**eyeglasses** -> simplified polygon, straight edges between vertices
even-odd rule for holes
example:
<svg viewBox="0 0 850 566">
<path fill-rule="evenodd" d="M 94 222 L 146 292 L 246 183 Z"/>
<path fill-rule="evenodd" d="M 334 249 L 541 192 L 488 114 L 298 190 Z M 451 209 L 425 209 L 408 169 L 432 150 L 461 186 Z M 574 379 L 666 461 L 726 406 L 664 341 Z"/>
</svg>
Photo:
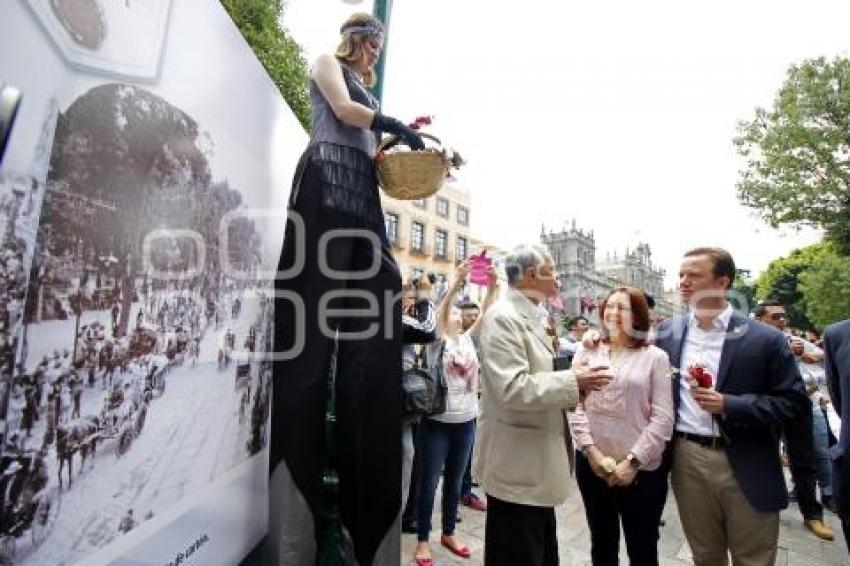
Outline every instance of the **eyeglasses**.
<svg viewBox="0 0 850 566">
<path fill-rule="evenodd" d="M 771 313 L 769 317 L 773 320 L 787 320 L 787 314 L 785 313 Z"/>
</svg>

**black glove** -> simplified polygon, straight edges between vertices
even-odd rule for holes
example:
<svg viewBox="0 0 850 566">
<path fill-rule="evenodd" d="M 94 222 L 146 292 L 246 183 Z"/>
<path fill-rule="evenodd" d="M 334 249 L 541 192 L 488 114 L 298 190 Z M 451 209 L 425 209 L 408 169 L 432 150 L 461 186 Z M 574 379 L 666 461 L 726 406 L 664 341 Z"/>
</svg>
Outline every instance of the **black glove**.
<svg viewBox="0 0 850 566">
<path fill-rule="evenodd" d="M 379 133 L 384 132 L 396 135 L 412 150 L 421 150 L 426 148 L 421 137 L 416 131 L 394 118 L 376 112 L 370 127 L 371 130 Z"/>
</svg>

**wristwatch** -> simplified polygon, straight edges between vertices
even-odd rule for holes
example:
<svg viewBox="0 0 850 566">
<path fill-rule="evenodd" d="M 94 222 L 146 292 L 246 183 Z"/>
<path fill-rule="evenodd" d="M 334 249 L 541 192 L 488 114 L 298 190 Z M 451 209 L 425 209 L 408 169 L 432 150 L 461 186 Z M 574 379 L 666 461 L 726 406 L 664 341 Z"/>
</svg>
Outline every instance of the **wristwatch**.
<svg viewBox="0 0 850 566">
<path fill-rule="evenodd" d="M 631 453 L 629 453 L 626 457 L 626 461 L 634 468 L 639 468 L 641 464 L 639 460 Z"/>
</svg>

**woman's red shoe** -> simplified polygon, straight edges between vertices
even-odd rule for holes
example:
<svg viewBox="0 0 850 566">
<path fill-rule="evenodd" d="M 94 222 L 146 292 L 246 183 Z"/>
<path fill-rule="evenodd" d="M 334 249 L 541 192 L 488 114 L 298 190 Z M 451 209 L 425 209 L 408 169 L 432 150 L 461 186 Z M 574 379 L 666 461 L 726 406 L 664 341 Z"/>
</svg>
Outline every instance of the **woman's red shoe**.
<svg viewBox="0 0 850 566">
<path fill-rule="evenodd" d="M 441 541 L 441 545 L 448 549 L 452 553 L 462 558 L 471 558 L 471 551 L 467 546 L 463 545 L 457 545 L 453 538 L 454 537 L 441 536 L 440 543 Z"/>
</svg>

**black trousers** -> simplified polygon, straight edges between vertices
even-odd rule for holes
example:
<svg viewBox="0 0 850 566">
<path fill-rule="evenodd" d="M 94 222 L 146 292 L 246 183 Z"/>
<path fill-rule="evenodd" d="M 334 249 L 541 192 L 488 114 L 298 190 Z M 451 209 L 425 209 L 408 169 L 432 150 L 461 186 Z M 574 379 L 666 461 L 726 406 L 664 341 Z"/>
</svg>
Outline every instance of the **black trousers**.
<svg viewBox="0 0 850 566">
<path fill-rule="evenodd" d="M 813 415 L 811 403 L 807 403 L 805 411 L 800 418 L 789 423 L 783 430 L 784 434 L 792 479 L 799 509 L 804 519 L 823 519 L 823 508 L 817 497 L 817 472 L 815 462 L 815 456 L 813 430 Z"/>
<path fill-rule="evenodd" d="M 647 472 L 639 472 L 634 483 L 627 487 L 612 487 L 593 473 L 588 461 L 581 453 L 577 453 L 576 474 L 591 535 L 591 557 L 594 566 L 616 566 L 620 563 L 618 558 L 621 520 L 631 565 L 639 566 L 654 566 L 658 564 L 657 542 L 659 537 L 659 524 L 668 492 L 667 472 L 663 469 Z"/>
<path fill-rule="evenodd" d="M 499 499 L 490 494 L 486 494 L 488 504 L 485 527 L 485 539 L 484 562 L 485 566 L 557 566 L 559 562 L 554 508 L 529 506 L 507 502 Z"/>
<path fill-rule="evenodd" d="M 292 271 L 275 281 L 275 352 L 297 354 L 274 362 L 270 471 L 273 476 L 277 466 L 284 461 L 295 485 L 309 506 L 317 535 L 323 528 L 321 510 L 334 498 L 358 563 L 367 566 L 399 513 L 401 484 L 401 335 L 400 274 L 387 242 L 372 160 L 363 152 L 329 143 L 308 147 L 298 166 L 289 207 L 303 222 L 288 220 L 278 272 Z M 335 371 L 335 426 L 331 426 L 331 443 L 327 442 L 326 408 L 329 372 Z M 270 525 L 270 532 L 282 538 L 305 536 L 305 525 Z M 323 473 L 329 463 L 339 472 L 338 496 L 323 487 Z M 341 235 L 328 239 L 329 231 L 344 229 L 373 235 L 377 243 L 361 236 Z M 270 506 L 280 505 L 281 495 L 270 491 Z M 332 273 L 328 270 L 357 272 L 353 274 Z"/>
</svg>

